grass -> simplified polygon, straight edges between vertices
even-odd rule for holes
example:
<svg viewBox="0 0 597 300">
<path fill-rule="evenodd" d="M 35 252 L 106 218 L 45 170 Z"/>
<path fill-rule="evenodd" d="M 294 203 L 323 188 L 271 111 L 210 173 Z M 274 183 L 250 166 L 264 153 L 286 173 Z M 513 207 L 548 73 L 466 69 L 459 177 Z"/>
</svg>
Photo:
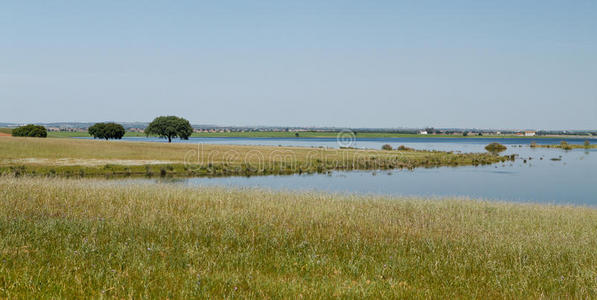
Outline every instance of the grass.
<svg viewBox="0 0 597 300">
<path fill-rule="evenodd" d="M 122 185 L 103 180 L 0 177 L 0 298 L 359 298 L 596 298 L 597 291 L 597 210 L 591 208 L 482 202 L 463 199 L 428 199 L 351 196 L 311 193 L 281 193 L 248 189 L 192 188 L 168 185 Z"/>
<path fill-rule="evenodd" d="M 12 129 L 8 128 L 0 128 L 0 133 L 10 134 L 12 133 Z"/>
<path fill-rule="evenodd" d="M 292 147 L 180 144 L 70 139 L 10 138 L 0 138 L 0 173 L 79 176 L 105 175 L 112 176 L 126 175 L 133 176 L 155 175 L 190 176 L 260 175 L 326 172 L 333 170 L 404 169 L 410 169 L 418 167 L 428 167 L 490 164 L 513 159 L 513 157 L 498 156 L 485 153 L 473 153 L 467 154 L 433 151 L 416 151 L 412 150 L 394 151 Z"/>
<path fill-rule="evenodd" d="M 569 144 L 565 142 L 564 142 L 560 144 L 547 145 L 535 144 L 531 144 L 532 149 L 533 148 L 557 148 L 566 150 L 579 149 L 593 149 L 597 148 L 597 145 L 593 144 L 586 145 L 578 144 Z"/>
</svg>

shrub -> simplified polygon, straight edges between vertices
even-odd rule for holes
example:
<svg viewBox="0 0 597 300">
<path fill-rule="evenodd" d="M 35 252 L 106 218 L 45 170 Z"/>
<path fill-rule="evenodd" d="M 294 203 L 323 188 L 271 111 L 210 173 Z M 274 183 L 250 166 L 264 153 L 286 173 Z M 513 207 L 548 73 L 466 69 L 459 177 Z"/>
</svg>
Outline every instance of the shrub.
<svg viewBox="0 0 597 300">
<path fill-rule="evenodd" d="M 19 137 L 40 137 L 44 138 L 47 137 L 47 131 L 45 127 L 39 125 L 29 124 L 27 125 L 15 128 L 12 132 L 12 136 Z"/>
<path fill-rule="evenodd" d="M 530 147 L 532 148 L 535 148 L 537 145 L 535 141 L 533 141 L 530 143 Z"/>
<path fill-rule="evenodd" d="M 397 149 L 397 150 L 404 151 L 410 151 L 415 149 L 411 148 L 410 148 L 403 145 L 400 145 Z"/>
<path fill-rule="evenodd" d="M 384 144 L 381 148 L 383 150 L 393 150 L 392 146 L 388 144 Z"/>
<path fill-rule="evenodd" d="M 584 146 L 587 147 L 591 146 L 590 145 L 590 144 L 589 140 L 585 140 L 584 142 Z"/>
<path fill-rule="evenodd" d="M 496 142 L 492 143 L 491 143 L 485 147 L 486 150 L 493 153 L 498 153 L 506 150 L 507 148 L 507 147 L 499 143 L 494 143 Z"/>
</svg>

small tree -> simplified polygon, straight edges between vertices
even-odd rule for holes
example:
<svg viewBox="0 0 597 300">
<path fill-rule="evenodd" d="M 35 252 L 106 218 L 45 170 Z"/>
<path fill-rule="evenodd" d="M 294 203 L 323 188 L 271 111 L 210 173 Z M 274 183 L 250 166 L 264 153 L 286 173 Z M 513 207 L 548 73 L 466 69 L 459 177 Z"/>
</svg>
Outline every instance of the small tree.
<svg viewBox="0 0 597 300">
<path fill-rule="evenodd" d="M 44 138 L 47 137 L 47 131 L 45 127 L 39 125 L 30 124 L 16 128 L 11 132 L 12 136 L 19 137 L 40 137 Z"/>
<path fill-rule="evenodd" d="M 173 116 L 161 116 L 154 119 L 145 130 L 145 133 L 147 136 L 152 135 L 156 135 L 162 138 L 167 138 L 169 143 L 171 142 L 172 138 L 176 138 L 176 137 L 187 140 L 193 132 L 193 129 L 188 120 L 179 117 Z"/>
<path fill-rule="evenodd" d="M 125 135 L 125 130 L 123 126 L 119 124 L 115 123 L 97 123 L 88 128 L 88 133 L 95 138 L 104 139 L 108 140 L 111 139 L 120 139 Z"/>
</svg>

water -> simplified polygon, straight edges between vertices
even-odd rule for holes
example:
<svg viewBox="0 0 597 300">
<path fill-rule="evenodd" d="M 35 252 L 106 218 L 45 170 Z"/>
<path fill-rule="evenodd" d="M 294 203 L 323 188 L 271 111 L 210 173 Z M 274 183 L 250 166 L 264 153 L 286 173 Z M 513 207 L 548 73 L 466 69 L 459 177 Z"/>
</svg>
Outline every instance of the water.
<svg viewBox="0 0 597 300">
<path fill-rule="evenodd" d="M 284 190 L 307 190 L 332 192 L 405 196 L 463 196 L 491 200 L 597 206 L 597 149 L 577 149 L 566 151 L 561 149 L 529 148 L 529 144 L 534 141 L 538 144 L 558 144 L 560 139 L 513 138 L 496 140 L 509 148 L 503 154 L 518 154 L 517 161 L 488 166 L 464 167 L 418 168 L 412 171 L 404 170 L 396 170 L 380 172 L 364 171 L 336 172 L 329 174 L 274 176 L 200 178 L 177 179 L 166 181 L 179 184 L 206 186 L 257 187 Z M 384 144 L 403 145 L 417 149 L 426 149 L 468 152 L 482 152 L 485 145 L 497 141 L 493 139 L 480 138 L 385 138 L 381 139 L 359 139 L 351 146 L 378 149 Z M 193 138 L 183 142 L 194 143 L 298 146 L 310 147 L 339 147 L 335 138 Z M 582 144 L 585 139 L 566 139 L 571 144 Z M 159 139 L 127 138 L 129 140 L 159 141 Z M 140 181 L 158 182 L 163 179 L 144 179 Z"/>
</svg>

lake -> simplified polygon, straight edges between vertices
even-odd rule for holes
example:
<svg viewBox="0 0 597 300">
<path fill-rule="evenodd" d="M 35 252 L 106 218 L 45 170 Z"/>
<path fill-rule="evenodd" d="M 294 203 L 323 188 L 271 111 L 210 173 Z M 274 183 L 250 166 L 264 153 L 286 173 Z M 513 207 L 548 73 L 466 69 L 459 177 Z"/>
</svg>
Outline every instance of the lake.
<svg viewBox="0 0 597 300">
<path fill-rule="evenodd" d="M 491 139 L 487 138 L 418 138 L 407 138 L 356 139 L 351 142 L 352 147 L 380 149 L 382 144 L 389 144 L 395 147 L 403 145 L 417 149 L 470 152 L 482 152 L 487 144 L 494 142 L 502 143 L 509 148 L 501 154 L 518 154 L 518 158 L 513 162 L 487 166 L 444 167 L 427 169 L 419 168 L 413 170 L 372 171 L 333 172 L 329 174 L 274 176 L 230 177 L 171 179 L 133 179 L 133 181 L 150 182 L 169 182 L 175 184 L 206 186 L 211 185 L 239 187 L 256 187 L 283 190 L 318 191 L 403 196 L 423 196 L 427 197 L 460 196 L 490 200 L 597 206 L 597 149 L 576 149 L 567 151 L 560 149 L 530 148 L 529 144 L 534 141 L 538 144 L 557 144 L 563 139 L 517 138 Z M 338 147 L 338 141 L 333 138 L 192 138 L 186 141 L 175 142 L 225 144 L 318 147 Z M 124 138 L 130 141 L 165 141 L 157 138 Z M 585 139 L 565 139 L 569 144 L 582 144 Z"/>
</svg>

